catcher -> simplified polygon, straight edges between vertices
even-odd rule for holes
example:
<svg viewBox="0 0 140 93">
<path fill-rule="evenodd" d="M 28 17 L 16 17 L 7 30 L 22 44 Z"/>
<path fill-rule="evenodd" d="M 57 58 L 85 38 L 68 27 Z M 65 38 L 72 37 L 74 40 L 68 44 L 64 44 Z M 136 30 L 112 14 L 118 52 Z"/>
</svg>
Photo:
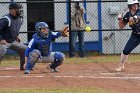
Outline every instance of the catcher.
<svg viewBox="0 0 140 93">
<path fill-rule="evenodd" d="M 129 10 L 124 16 L 121 14 L 118 15 L 119 25 L 120 29 L 122 29 L 127 25 L 125 24 L 129 23 L 129 26 L 132 28 L 132 32 L 131 36 L 126 44 L 122 54 L 121 55 L 121 60 L 119 66 L 114 70 L 118 71 L 122 71 L 124 68 L 125 61 L 126 61 L 130 52 L 136 47 L 140 44 L 140 13 L 139 4 L 138 0 L 128 0 L 128 2 L 127 2 Z"/>
<path fill-rule="evenodd" d="M 49 28 L 47 24 L 48 23 L 42 22 L 37 22 L 35 26 L 35 30 L 38 32 L 34 34 L 33 37 L 29 43 L 29 44 L 25 52 L 25 63 L 24 68 L 25 66 L 25 70 L 24 74 L 29 74 L 31 70 L 33 70 L 34 67 L 37 62 L 45 62 L 50 63 L 47 68 L 52 72 L 58 72 L 58 71 L 57 67 L 61 65 L 63 63 L 65 56 L 63 53 L 59 52 L 52 52 L 52 40 L 61 36 L 67 37 L 68 35 L 68 27 L 65 27 L 62 31 L 58 32 L 52 32 Z"/>
</svg>

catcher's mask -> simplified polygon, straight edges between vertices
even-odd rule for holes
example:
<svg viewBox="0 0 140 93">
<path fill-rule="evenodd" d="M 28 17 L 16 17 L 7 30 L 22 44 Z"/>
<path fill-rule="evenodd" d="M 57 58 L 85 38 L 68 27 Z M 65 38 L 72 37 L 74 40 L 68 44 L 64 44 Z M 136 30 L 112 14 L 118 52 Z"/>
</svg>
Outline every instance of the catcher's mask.
<svg viewBox="0 0 140 93">
<path fill-rule="evenodd" d="M 16 16 L 19 17 L 23 18 L 23 9 L 22 5 L 15 2 L 11 2 L 13 3 L 10 3 L 9 7 L 9 11 L 11 9 L 16 9 Z"/>
<path fill-rule="evenodd" d="M 35 26 L 35 30 L 37 31 L 39 36 L 43 38 L 47 38 L 49 34 L 44 34 L 46 33 L 41 32 L 41 29 L 45 28 L 46 29 L 49 31 L 49 28 L 47 23 L 43 22 L 37 22 Z"/>
<path fill-rule="evenodd" d="M 138 8 L 139 7 L 139 3 L 138 0 L 128 0 L 127 2 L 129 10 L 133 4 L 138 4 Z"/>
</svg>

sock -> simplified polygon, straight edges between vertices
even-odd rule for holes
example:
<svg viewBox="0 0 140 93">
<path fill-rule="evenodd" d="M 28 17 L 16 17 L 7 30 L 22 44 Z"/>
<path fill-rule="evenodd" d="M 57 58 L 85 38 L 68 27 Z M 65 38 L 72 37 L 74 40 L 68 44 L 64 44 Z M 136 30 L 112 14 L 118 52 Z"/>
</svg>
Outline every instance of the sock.
<svg viewBox="0 0 140 93">
<path fill-rule="evenodd" d="M 121 57 L 121 63 L 123 63 L 124 64 L 128 58 L 128 55 L 124 55 L 122 52 Z"/>
</svg>

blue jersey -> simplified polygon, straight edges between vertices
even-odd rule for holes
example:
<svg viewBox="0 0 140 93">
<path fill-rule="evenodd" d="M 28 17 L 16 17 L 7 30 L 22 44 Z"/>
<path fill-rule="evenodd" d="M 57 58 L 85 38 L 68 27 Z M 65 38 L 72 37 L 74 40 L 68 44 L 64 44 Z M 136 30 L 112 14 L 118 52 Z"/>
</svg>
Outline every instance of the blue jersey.
<svg viewBox="0 0 140 93">
<path fill-rule="evenodd" d="M 29 43 L 28 47 L 25 52 L 25 56 L 28 57 L 30 52 L 35 49 L 39 50 L 40 51 L 42 56 L 46 56 L 50 55 L 50 54 L 52 50 L 52 40 L 61 36 L 61 33 L 59 32 L 53 32 L 49 31 L 49 33 L 47 34 L 49 34 L 47 38 L 43 38 L 38 35 L 38 33 L 34 34 L 33 37 Z"/>
</svg>

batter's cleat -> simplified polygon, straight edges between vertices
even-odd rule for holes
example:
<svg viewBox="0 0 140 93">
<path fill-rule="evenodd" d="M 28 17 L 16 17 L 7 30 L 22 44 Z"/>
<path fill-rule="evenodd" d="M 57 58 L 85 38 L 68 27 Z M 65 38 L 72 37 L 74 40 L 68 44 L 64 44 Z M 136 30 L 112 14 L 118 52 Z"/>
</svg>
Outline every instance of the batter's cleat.
<svg viewBox="0 0 140 93">
<path fill-rule="evenodd" d="M 119 72 L 123 70 L 124 70 L 124 64 L 122 64 L 118 66 L 115 70 L 115 71 Z"/>
<path fill-rule="evenodd" d="M 30 70 L 26 70 L 25 69 L 24 74 L 30 74 Z"/>
<path fill-rule="evenodd" d="M 52 69 L 50 66 L 52 65 L 50 63 L 47 68 L 52 72 L 55 73 L 53 72 L 58 72 L 60 71 L 56 68 Z"/>
</svg>

